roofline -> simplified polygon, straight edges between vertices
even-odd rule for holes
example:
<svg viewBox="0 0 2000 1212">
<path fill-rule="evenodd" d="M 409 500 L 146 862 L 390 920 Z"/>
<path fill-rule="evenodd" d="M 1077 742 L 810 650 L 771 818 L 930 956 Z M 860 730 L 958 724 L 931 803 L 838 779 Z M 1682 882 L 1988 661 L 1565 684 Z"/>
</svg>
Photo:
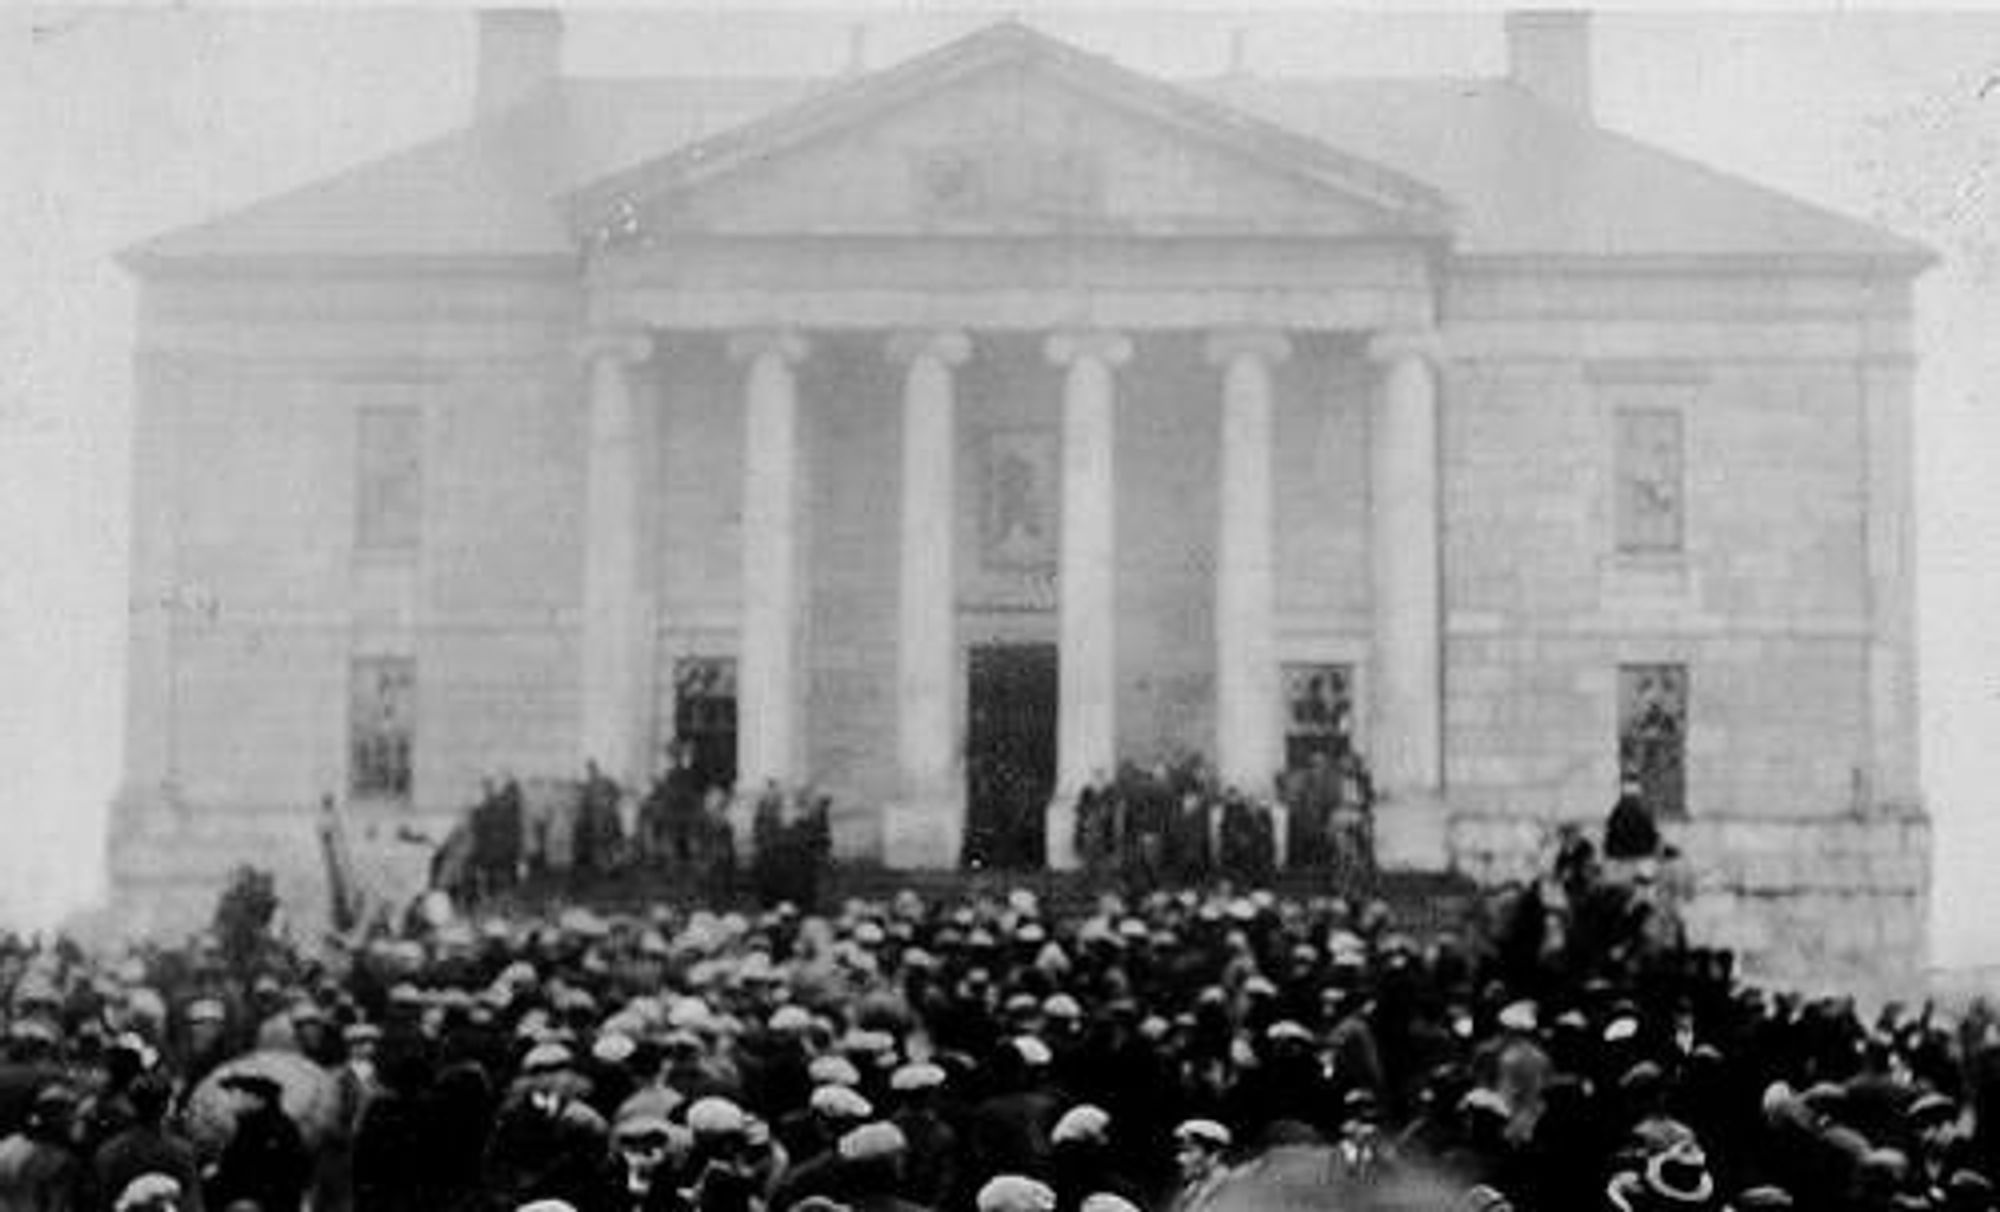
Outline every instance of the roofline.
<svg viewBox="0 0 2000 1212">
<path fill-rule="evenodd" d="M 1616 254 L 1538 254 L 1531 252 L 1483 253 L 1453 252 L 1448 266 L 1455 271 L 1516 272 L 1554 271 L 1567 274 L 1602 276 L 1622 275 L 1667 276 L 1698 274 L 1713 276 L 1763 276 L 1773 274 L 1825 276 L 1903 277 L 1913 279 L 1937 264 L 1940 256 L 1928 248 L 1912 244 L 1909 252 L 1792 252 Z"/>
<path fill-rule="evenodd" d="M 1696 274 L 1715 276 L 1757 276 L 1771 273 L 1828 276 L 1889 276 L 1915 278 L 1940 262 L 1937 254 L 1921 247 L 1905 254 L 1867 253 L 1739 253 L 1600 255 L 1466 252 L 1452 248 L 1448 236 L 1411 232 L 1392 238 L 1369 236 L 1352 242 L 1407 242 L 1437 245 L 1453 272 L 1548 272 L 1600 276 L 1624 275 L 1665 276 Z M 140 246 L 114 254 L 115 261 L 142 280 L 214 278 L 230 276 L 283 277 L 309 273 L 350 279 L 389 276 L 479 277 L 529 275 L 581 279 L 581 258 L 575 253 L 470 254 L 371 254 L 351 256 L 332 254 L 162 254 Z M 1106 231 L 1103 236 L 1132 240 L 1227 239 L 1262 240 L 1331 239 L 1310 233 L 1265 232 L 1159 233 Z M 812 238 L 812 233 L 715 233 L 722 238 Z M 827 239 L 905 238 L 902 233 L 841 233 Z M 936 233 L 962 239 L 1017 236 L 1023 233 Z M 908 233 L 919 239 L 931 233 Z"/>
<path fill-rule="evenodd" d="M 352 279 L 379 277 L 450 277 L 537 276 L 580 280 L 580 260 L 575 252 L 453 255 L 447 254 L 366 254 L 353 256 L 323 253 L 301 254 L 290 253 L 164 254 L 140 246 L 115 253 L 114 260 L 143 281 L 203 279 L 236 276 L 278 278 L 306 275 Z"/>
</svg>

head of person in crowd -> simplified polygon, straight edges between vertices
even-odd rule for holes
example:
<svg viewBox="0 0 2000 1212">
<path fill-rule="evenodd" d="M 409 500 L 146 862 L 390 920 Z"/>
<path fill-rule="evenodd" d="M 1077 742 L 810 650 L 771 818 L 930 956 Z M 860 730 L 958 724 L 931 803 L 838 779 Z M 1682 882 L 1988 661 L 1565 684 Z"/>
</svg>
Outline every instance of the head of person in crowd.
<svg viewBox="0 0 2000 1212">
<path fill-rule="evenodd" d="M 1190 1184 L 1206 1180 L 1222 1169 L 1233 1140 L 1231 1132 L 1225 1125 L 1212 1119 L 1197 1118 L 1183 1121 L 1174 1129 L 1175 1165 L 1181 1182 Z"/>
<path fill-rule="evenodd" d="M 672 1174 L 684 1163 L 692 1150 L 692 1133 L 686 1128 L 671 1122 L 658 1103 L 636 1096 L 619 1109 L 611 1130 L 612 1147 L 620 1167 L 623 1188 L 631 1197 L 649 1196 L 663 1176 Z"/>
<path fill-rule="evenodd" d="M 135 1121 L 140 1125 L 156 1128 L 164 1123 L 172 1101 L 173 1091 L 171 1080 L 161 1073 L 147 1072 L 134 1079 L 126 1093 Z"/>
<path fill-rule="evenodd" d="M 113 1212 L 179 1212 L 183 1205 L 184 1193 L 180 1182 L 170 1175 L 156 1171 L 146 1173 L 134 1178 L 114 1195 L 111 1206 Z"/>
<path fill-rule="evenodd" d="M 227 1028 L 225 1007 L 220 999 L 204 996 L 189 1002 L 185 1012 L 188 1046 L 192 1053 L 199 1055 L 219 1047 L 223 1041 Z"/>
<path fill-rule="evenodd" d="M 1009 1173 L 995 1176 L 978 1189 L 974 1200 L 976 1212 L 1054 1212 L 1057 1205 L 1056 1193 L 1051 1187 L 1036 1179 L 1022 1175 Z"/>
<path fill-rule="evenodd" d="M 903 1132 L 893 1123 L 878 1120 L 862 1124 L 845 1133 L 838 1141 L 837 1148 L 846 1188 L 854 1197 L 894 1194 L 901 1182 L 909 1144 Z"/>
<path fill-rule="evenodd" d="M 1705 1154 L 1697 1142 L 1685 1141 L 1645 1159 L 1636 1168 L 1623 1171 L 1613 1178 L 1607 1189 L 1607 1198 L 1616 1212 L 1709 1212 L 1723 1207 L 1714 1177 L 1709 1169 Z"/>
<path fill-rule="evenodd" d="M 275 1079 L 262 1073 L 236 1073 L 224 1078 L 221 1083 L 222 1088 L 236 1097 L 232 1108 L 238 1120 L 282 1114 L 283 1086 Z"/>
<path fill-rule="evenodd" d="M 76 1118 L 81 1096 L 78 1090 L 65 1080 L 44 1082 L 32 1097 L 24 1123 L 24 1130 L 32 1139 L 65 1144 L 71 1141 L 76 1127 Z"/>
</svg>

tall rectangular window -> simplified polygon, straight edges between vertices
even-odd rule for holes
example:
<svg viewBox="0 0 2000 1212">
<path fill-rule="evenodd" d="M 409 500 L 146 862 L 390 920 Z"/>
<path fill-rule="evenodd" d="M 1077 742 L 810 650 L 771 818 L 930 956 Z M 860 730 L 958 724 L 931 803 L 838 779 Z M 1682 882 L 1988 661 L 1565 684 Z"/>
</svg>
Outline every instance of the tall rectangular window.
<svg viewBox="0 0 2000 1212">
<path fill-rule="evenodd" d="M 1293 771 L 1308 769 L 1317 755 L 1336 761 L 1346 754 L 1352 743 L 1353 696 L 1352 667 L 1346 664 L 1288 663 L 1282 667 L 1286 711 L 1285 768 Z"/>
<path fill-rule="evenodd" d="M 737 713 L 736 660 L 723 657 L 689 657 L 674 663 L 674 740 L 686 750 L 686 761 L 704 787 L 732 788 L 736 780 Z"/>
<path fill-rule="evenodd" d="M 358 799 L 409 801 L 412 789 L 415 701 L 415 664 L 412 658 L 392 656 L 354 657 L 351 666 L 351 693 L 349 727 L 349 776 L 351 797 Z"/>
<path fill-rule="evenodd" d="M 357 432 L 356 547 L 359 551 L 388 553 L 414 551 L 419 543 L 422 509 L 422 413 L 413 407 L 368 407 L 359 411 Z"/>
<path fill-rule="evenodd" d="M 1683 415 L 1678 409 L 1632 407 L 1615 410 L 1615 526 L 1617 551 L 1630 554 L 1671 554 L 1683 551 L 1685 524 Z"/>
<path fill-rule="evenodd" d="M 1618 741 L 1621 773 L 1624 778 L 1636 782 L 1640 798 L 1656 818 L 1678 818 L 1686 815 L 1686 739 L 1688 731 L 1689 681 L 1687 667 L 1677 664 L 1632 664 L 1619 667 L 1619 696 Z"/>
</svg>

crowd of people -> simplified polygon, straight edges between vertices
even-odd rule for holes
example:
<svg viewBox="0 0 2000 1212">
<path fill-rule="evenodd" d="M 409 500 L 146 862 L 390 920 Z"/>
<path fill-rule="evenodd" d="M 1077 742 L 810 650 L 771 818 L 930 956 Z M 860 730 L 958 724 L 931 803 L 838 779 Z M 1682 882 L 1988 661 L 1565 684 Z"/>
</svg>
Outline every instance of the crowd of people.
<svg viewBox="0 0 2000 1212">
<path fill-rule="evenodd" d="M 592 764 L 577 781 L 539 782 L 529 788 L 513 777 L 486 780 L 479 797 L 436 851 L 431 883 L 465 902 L 483 901 L 527 884 L 588 885 L 599 875 L 637 869 L 696 883 L 709 899 L 724 902 L 749 887 L 765 905 L 786 899 L 810 902 L 831 851 L 831 799 L 814 787 L 766 785 L 751 798 L 746 846 L 740 847 L 730 818 L 731 792 L 705 782 L 677 747 L 665 768 L 642 792 L 629 793 Z M 1073 849 L 1085 871 L 1142 889 L 1187 885 L 1219 877 L 1250 886 L 1270 883 L 1281 866 L 1330 872 L 1340 883 L 1369 874 L 1373 865 L 1373 787 L 1360 757 L 1343 744 L 1281 775 L 1264 796 L 1223 784 L 1198 754 L 1143 766 L 1130 762 L 1079 793 L 1074 818 Z M 1029 804 L 1035 840 L 1026 868 L 1042 866 L 1042 801 Z"/>
<path fill-rule="evenodd" d="M 1373 789 L 1365 765 L 1352 749 L 1343 745 L 1317 754 L 1277 779 L 1271 796 L 1262 796 L 1222 783 L 1205 761 L 1195 754 L 1145 767 L 1129 762 L 1101 784 L 1083 789 L 1076 806 L 1075 851 L 1083 867 L 1095 875 L 1113 875 L 1139 888 L 1193 884 L 1218 875 L 1244 885 L 1272 881 L 1280 867 L 1327 871 L 1340 883 L 1368 874 L 1373 865 Z"/>
<path fill-rule="evenodd" d="M 1686 946 L 1650 860 L 1605 859 L 1591 838 L 1569 834 L 1544 875 L 1482 903 L 1460 930 L 1414 938 L 1382 904 L 1207 886 L 1055 905 L 1026 894 L 723 911 L 462 913 L 435 895 L 395 930 L 310 955 L 258 933 L 272 906 L 259 888 L 229 900 L 209 938 L 109 957 L 22 939 L 0 946 L 6 1057 L 0 1064 L 0 1209 L 261 1212 L 1241 1212 L 1274 1208 L 1674 1212 L 1799 1208 L 1857 1212 L 1993 1212 L 2000 1151 L 2000 1032 L 1982 1010 L 1953 1023 L 1896 1005 L 1864 1018 L 1850 999 L 1767 994 L 1737 981 L 1728 956 Z"/>
</svg>

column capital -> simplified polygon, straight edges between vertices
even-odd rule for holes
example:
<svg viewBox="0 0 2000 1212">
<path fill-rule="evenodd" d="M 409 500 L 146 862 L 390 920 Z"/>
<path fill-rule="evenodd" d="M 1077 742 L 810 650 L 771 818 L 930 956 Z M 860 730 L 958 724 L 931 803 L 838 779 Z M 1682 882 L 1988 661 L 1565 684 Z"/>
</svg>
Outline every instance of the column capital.
<svg viewBox="0 0 2000 1212">
<path fill-rule="evenodd" d="M 653 355 L 655 344 L 651 332 L 636 328 L 607 328 L 588 331 L 579 336 L 573 344 L 575 356 L 585 362 L 607 361 L 621 365 L 633 365 L 645 361 Z"/>
<path fill-rule="evenodd" d="M 728 340 L 728 354 L 732 361 L 749 362 L 773 353 L 788 365 L 796 364 L 806 356 L 811 346 L 805 337 L 794 330 L 782 328 L 744 330 L 731 334 Z"/>
<path fill-rule="evenodd" d="M 1370 361 L 1384 363 L 1416 358 L 1435 364 L 1443 359 L 1443 342 L 1436 330 L 1427 328 L 1399 328 L 1381 330 L 1371 334 L 1367 343 L 1366 356 Z"/>
<path fill-rule="evenodd" d="M 958 366 L 968 360 L 972 351 L 971 339 L 965 331 L 953 329 L 917 329 L 899 331 L 891 335 L 887 343 L 887 355 L 891 361 L 899 365 L 905 365 L 921 358 L 930 358 L 948 366 Z"/>
<path fill-rule="evenodd" d="M 1067 366 L 1081 359 L 1093 359 L 1113 368 L 1124 365 L 1133 355 L 1133 342 L 1126 334 L 1102 330 L 1066 330 L 1053 333 L 1046 339 L 1045 352 L 1050 361 L 1061 366 Z"/>
<path fill-rule="evenodd" d="M 1211 365 L 1225 365 L 1239 358 L 1248 357 L 1270 365 L 1281 363 L 1289 357 L 1292 345 L 1288 336 L 1279 329 L 1220 329 L 1210 334 L 1204 345 L 1204 356 Z"/>
</svg>

